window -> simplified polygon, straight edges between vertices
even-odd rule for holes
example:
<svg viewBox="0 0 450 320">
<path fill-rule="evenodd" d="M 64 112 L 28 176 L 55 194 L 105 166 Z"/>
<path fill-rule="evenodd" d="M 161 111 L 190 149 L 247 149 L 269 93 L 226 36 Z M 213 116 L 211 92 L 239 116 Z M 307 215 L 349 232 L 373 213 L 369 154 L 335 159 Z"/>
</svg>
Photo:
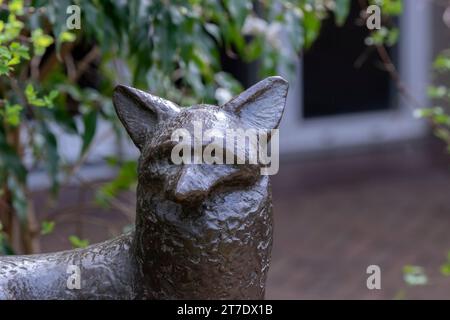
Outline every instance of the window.
<svg viewBox="0 0 450 320">
<path fill-rule="evenodd" d="M 290 89 L 285 114 L 280 125 L 280 151 L 284 153 L 295 153 L 301 151 L 320 151 L 345 147 L 378 144 L 421 137 L 428 132 L 428 127 L 424 121 L 413 118 L 411 106 L 398 92 L 391 81 L 389 75 L 379 66 L 380 60 L 375 52 L 368 56 L 360 67 L 350 72 L 348 65 L 352 66 L 365 49 L 364 41 L 366 30 L 353 25 L 357 13 L 353 7 L 349 21 L 341 30 L 334 26 L 333 20 L 324 23 L 321 36 L 311 49 L 297 63 L 297 78 L 290 81 Z M 427 105 L 426 87 L 429 82 L 429 69 L 431 61 L 431 52 L 432 24 L 429 1 L 404 0 L 404 11 L 398 21 L 400 37 L 397 47 L 391 53 L 396 59 L 400 77 L 404 85 L 412 92 L 421 105 Z"/>
<path fill-rule="evenodd" d="M 335 25 L 334 17 L 330 17 L 323 23 L 320 35 L 310 49 L 305 52 L 303 59 L 303 117 L 307 118 L 376 110 L 385 110 L 393 107 L 392 98 L 392 85 L 389 74 L 385 71 L 381 61 L 375 49 L 366 47 L 364 42 L 369 33 L 368 29 L 356 24 L 361 9 L 357 1 L 353 1 L 349 17 L 341 28 Z"/>
</svg>

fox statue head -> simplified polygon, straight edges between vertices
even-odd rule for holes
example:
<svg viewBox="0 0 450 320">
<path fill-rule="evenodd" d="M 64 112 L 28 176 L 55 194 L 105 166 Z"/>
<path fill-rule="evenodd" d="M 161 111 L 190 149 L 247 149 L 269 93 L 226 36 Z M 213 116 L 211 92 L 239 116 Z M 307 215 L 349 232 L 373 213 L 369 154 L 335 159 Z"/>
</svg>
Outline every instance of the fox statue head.
<svg viewBox="0 0 450 320">
<path fill-rule="evenodd" d="M 226 136 L 226 131 L 236 129 L 252 129 L 269 131 L 278 127 L 284 109 L 288 86 L 287 82 L 280 77 L 270 77 L 256 84 L 222 106 L 196 105 L 189 107 L 180 107 L 169 101 L 130 87 L 120 85 L 115 89 L 113 101 L 117 113 L 132 140 L 141 152 L 138 169 L 137 207 L 136 228 L 133 251 L 138 261 L 136 265 L 138 277 L 134 281 L 145 282 L 140 296 L 158 299 L 172 298 L 179 299 L 225 298 L 232 299 L 256 299 L 264 297 L 265 283 L 269 265 L 272 241 L 272 210 L 269 177 L 260 173 L 260 164 L 243 162 L 238 163 L 175 163 L 173 156 L 176 143 L 173 138 L 175 131 L 182 129 L 195 136 L 196 125 L 200 125 L 202 133 L 209 130 L 213 135 L 203 136 L 197 141 L 202 151 L 218 136 Z M 252 143 L 244 145 L 244 157 L 248 157 Z M 226 151 L 215 146 L 217 153 L 225 155 Z M 183 155 L 183 160 L 191 157 Z"/>
</svg>

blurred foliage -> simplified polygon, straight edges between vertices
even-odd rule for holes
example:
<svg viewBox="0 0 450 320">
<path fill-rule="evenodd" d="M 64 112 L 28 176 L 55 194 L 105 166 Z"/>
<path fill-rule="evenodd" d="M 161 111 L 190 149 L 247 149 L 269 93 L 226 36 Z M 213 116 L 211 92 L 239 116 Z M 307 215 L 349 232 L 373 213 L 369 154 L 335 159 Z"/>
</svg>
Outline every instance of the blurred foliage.
<svg viewBox="0 0 450 320">
<path fill-rule="evenodd" d="M 429 120 L 433 126 L 434 134 L 439 138 L 446 143 L 448 153 L 450 153 L 450 89 L 445 79 L 450 73 L 450 49 L 447 49 L 438 54 L 433 63 L 434 77 L 434 82 L 437 84 L 430 85 L 427 90 L 428 96 L 433 102 L 434 106 L 430 108 L 425 108 L 419 109 L 415 112 L 415 116 L 421 118 L 425 118 Z"/>
<path fill-rule="evenodd" d="M 369 46 L 382 46 L 380 45 L 392 46 L 396 44 L 398 40 L 399 34 L 399 30 L 397 24 L 396 18 L 402 14 L 403 10 L 403 0 L 372 0 L 368 2 L 371 5 L 378 5 L 380 9 L 382 16 L 382 24 L 380 29 L 376 29 L 371 32 L 369 36 L 365 39 L 365 43 Z"/>
<path fill-rule="evenodd" d="M 253 1 L 231 0 L 175 0 L 171 1 L 71 0 L 0 0 L 0 187 L 5 191 L 1 198 L 0 220 L 12 214 L 20 222 L 23 239 L 32 239 L 37 233 L 47 234 L 53 230 L 54 224 L 47 222 L 40 225 L 40 230 L 33 230 L 29 222 L 32 209 L 28 204 L 27 173 L 34 169 L 45 169 L 50 177 L 52 194 L 57 193 L 61 183 L 74 174 L 86 158 L 96 134 L 99 119 L 109 122 L 115 130 L 118 139 L 124 131 L 118 124 L 112 108 L 111 97 L 114 84 L 123 83 L 147 90 L 183 105 L 199 102 L 222 103 L 242 89 L 241 84 L 229 74 L 223 71 L 221 66 L 223 55 L 249 62 L 257 60 L 261 77 L 278 73 L 278 67 L 290 72 L 301 48 L 310 46 L 319 33 L 321 21 L 334 12 L 336 23 L 343 24 L 349 9 L 350 0 L 263 0 Z M 102 188 L 97 198 L 104 205 L 120 191 L 134 186 L 136 179 L 135 165 L 117 160 L 120 169 L 116 180 Z M 63 133 L 78 137 L 82 143 L 78 160 L 73 163 L 62 157 L 58 136 Z M 81 7 L 81 30 L 68 30 L 66 10 L 71 4 Z M 0 243 L 5 243 L 11 228 L 4 226 L 5 236 Z M 77 246 L 84 243 L 71 238 L 72 245 Z"/>
<path fill-rule="evenodd" d="M 426 285 L 428 282 L 428 278 L 423 268 L 419 266 L 409 265 L 407 265 L 403 267 L 403 278 L 406 283 L 411 286 L 413 286 Z"/>
</svg>

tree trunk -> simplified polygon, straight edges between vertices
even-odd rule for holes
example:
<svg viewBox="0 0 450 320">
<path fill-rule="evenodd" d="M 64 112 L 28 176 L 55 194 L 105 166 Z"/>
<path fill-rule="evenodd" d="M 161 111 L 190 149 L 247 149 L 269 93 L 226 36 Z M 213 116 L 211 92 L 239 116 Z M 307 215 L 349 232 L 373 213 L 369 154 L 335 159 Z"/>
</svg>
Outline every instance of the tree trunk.
<svg viewBox="0 0 450 320">
<path fill-rule="evenodd" d="M 1 205 L 0 206 L 0 221 L 2 225 L 2 231 L 7 235 L 8 241 L 12 244 L 14 239 L 13 238 L 13 219 L 15 214 L 14 210 L 12 206 L 12 196 L 10 191 L 6 185 L 2 187 L 2 194 L 0 200 Z"/>
<path fill-rule="evenodd" d="M 7 185 L 4 184 L 2 198 L 1 197 L 2 206 L 0 213 L 0 220 L 3 226 L 3 230 L 7 236 L 10 243 L 16 252 L 21 252 L 25 254 L 31 254 L 39 251 L 39 241 L 37 237 L 39 232 L 39 226 L 35 214 L 32 203 L 28 201 L 27 206 L 26 218 L 25 221 L 19 221 L 17 213 L 13 205 L 13 193 Z M 7 143 L 14 148 L 19 158 L 22 159 L 23 152 L 20 137 L 20 127 L 16 127 L 14 128 L 7 128 Z M 26 185 L 20 185 L 24 194 L 28 194 Z M 15 232 L 19 232 L 19 234 L 14 234 Z"/>
</svg>

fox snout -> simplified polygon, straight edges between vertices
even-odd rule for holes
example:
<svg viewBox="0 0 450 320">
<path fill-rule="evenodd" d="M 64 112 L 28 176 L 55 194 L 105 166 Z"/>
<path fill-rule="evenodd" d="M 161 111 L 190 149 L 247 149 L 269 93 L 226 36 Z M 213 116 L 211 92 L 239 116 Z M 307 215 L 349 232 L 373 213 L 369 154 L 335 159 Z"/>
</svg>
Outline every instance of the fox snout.
<svg viewBox="0 0 450 320">
<path fill-rule="evenodd" d="M 169 184 L 166 194 L 168 198 L 180 204 L 189 203 L 197 204 L 203 201 L 207 197 L 210 190 L 217 179 L 212 178 L 210 171 L 208 176 L 203 173 L 205 168 L 202 168 L 203 164 L 191 164 L 189 165 L 183 165 L 179 173 Z"/>
</svg>

